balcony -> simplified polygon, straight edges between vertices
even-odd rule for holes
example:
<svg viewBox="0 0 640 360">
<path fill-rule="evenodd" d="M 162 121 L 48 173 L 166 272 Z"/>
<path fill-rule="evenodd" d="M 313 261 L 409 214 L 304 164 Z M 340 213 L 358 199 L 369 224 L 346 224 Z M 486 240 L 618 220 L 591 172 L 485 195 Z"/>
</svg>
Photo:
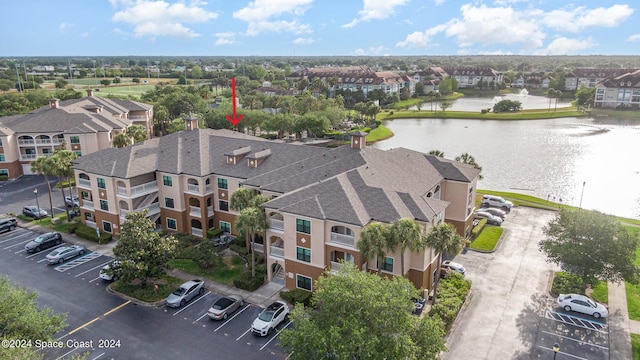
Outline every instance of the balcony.
<svg viewBox="0 0 640 360">
<path fill-rule="evenodd" d="M 88 220 L 87 221 L 86 219 L 85 224 L 88 226 L 95 229 L 96 227 L 97 229 L 97 227 L 96 223 Z"/>
<path fill-rule="evenodd" d="M 37 156 L 36 154 L 20 154 L 20 160 L 23 161 L 29 161 L 34 160 L 38 157 Z"/>
<path fill-rule="evenodd" d="M 192 227 L 191 230 L 192 235 L 200 237 L 203 237 L 203 230 L 201 229 L 196 228 Z"/>
<path fill-rule="evenodd" d="M 209 184 L 210 185 L 206 185 L 205 188 L 205 192 L 207 193 L 211 193 L 213 190 L 212 186 Z"/>
<path fill-rule="evenodd" d="M 335 233 L 331 232 L 331 242 L 351 247 L 354 247 L 355 242 L 353 236 L 343 234 Z"/>
<path fill-rule="evenodd" d="M 253 246 L 254 246 L 254 250 L 256 251 L 264 254 L 264 245 L 260 243 L 254 243 Z"/>
<path fill-rule="evenodd" d="M 209 206 L 208 208 L 207 206 L 207 216 L 210 217 L 214 216 L 214 208 L 213 206 Z"/>
<path fill-rule="evenodd" d="M 330 262 L 331 266 L 331 270 L 332 272 L 336 272 L 340 269 L 339 268 L 340 263 L 333 261 Z"/>
<path fill-rule="evenodd" d="M 30 145 L 35 145 L 35 140 L 18 140 L 18 144 L 19 146 Z"/>
<path fill-rule="evenodd" d="M 187 192 L 196 194 L 200 194 L 200 192 L 199 185 L 192 184 L 188 184 L 187 187 Z"/>
<path fill-rule="evenodd" d="M 94 204 L 92 201 L 85 199 L 83 199 L 82 202 L 82 208 L 88 210 L 94 210 Z"/>
<path fill-rule="evenodd" d="M 77 184 L 79 188 L 80 187 L 88 189 L 91 189 L 91 184 L 90 180 L 86 179 L 79 179 Z"/>
<path fill-rule="evenodd" d="M 276 257 L 279 258 L 284 258 L 284 248 L 272 245 L 270 247 L 270 256 Z"/>
<path fill-rule="evenodd" d="M 190 216 L 198 217 L 202 217 L 202 215 L 201 208 L 196 206 L 189 206 L 190 210 Z"/>
<path fill-rule="evenodd" d="M 269 228 L 271 229 L 283 231 L 284 227 L 284 223 L 283 220 L 273 219 L 269 219 Z"/>
<path fill-rule="evenodd" d="M 144 195 L 159 191 L 158 189 L 156 181 L 152 181 L 147 183 L 131 187 L 128 192 L 126 187 L 118 186 L 118 195 L 124 197 L 131 198 L 135 198 Z"/>
<path fill-rule="evenodd" d="M 63 143 L 63 140 L 55 139 L 52 140 L 48 139 L 37 139 L 36 141 L 35 139 L 35 144 L 39 146 L 44 146 L 59 145 Z"/>
<path fill-rule="evenodd" d="M 160 213 L 160 208 L 159 203 L 153 203 L 153 204 L 135 209 L 131 210 L 121 209 L 120 212 L 120 217 L 125 218 L 127 214 L 131 211 L 141 211 L 148 210 L 147 217 Z"/>
<path fill-rule="evenodd" d="M 128 118 L 131 120 L 148 120 L 148 117 L 145 115 L 130 115 Z"/>
</svg>

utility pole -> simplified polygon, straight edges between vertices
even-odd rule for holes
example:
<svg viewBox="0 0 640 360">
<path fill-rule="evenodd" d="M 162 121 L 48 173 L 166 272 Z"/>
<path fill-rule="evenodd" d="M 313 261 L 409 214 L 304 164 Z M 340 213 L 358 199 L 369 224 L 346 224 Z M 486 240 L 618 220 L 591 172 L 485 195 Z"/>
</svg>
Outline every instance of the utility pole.
<svg viewBox="0 0 640 360">
<path fill-rule="evenodd" d="M 98 86 L 97 80 L 96 65 L 96 60 L 92 60 L 93 64 L 94 76 L 94 82 L 97 89 Z"/>
<path fill-rule="evenodd" d="M 68 60 L 68 65 L 69 75 L 70 83 L 73 84 L 73 76 L 70 64 L 70 60 Z"/>
<path fill-rule="evenodd" d="M 23 90 L 23 85 L 22 87 L 20 78 L 19 69 L 19 64 L 15 63 L 17 78 L 18 84 L 18 88 L 19 92 L 22 92 Z"/>
</svg>

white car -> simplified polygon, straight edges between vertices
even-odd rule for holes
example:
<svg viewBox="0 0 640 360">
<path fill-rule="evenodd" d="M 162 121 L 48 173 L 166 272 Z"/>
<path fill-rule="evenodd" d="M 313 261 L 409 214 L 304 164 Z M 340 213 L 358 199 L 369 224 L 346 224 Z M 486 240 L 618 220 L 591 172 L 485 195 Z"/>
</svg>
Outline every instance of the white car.
<svg viewBox="0 0 640 360">
<path fill-rule="evenodd" d="M 447 270 L 453 270 L 458 272 L 462 274 L 465 274 L 465 268 L 460 264 L 449 260 L 445 260 L 444 262 L 443 260 L 441 267 Z"/>
<path fill-rule="evenodd" d="M 489 195 L 485 195 L 482 197 L 481 204 L 483 206 L 490 207 L 494 207 L 502 209 L 506 211 L 510 211 L 513 205 L 512 201 L 508 201 L 503 198 L 499 196 Z"/>
<path fill-rule="evenodd" d="M 114 260 L 108 264 L 103 267 L 100 271 L 99 276 L 102 280 L 109 281 L 115 281 L 117 280 L 119 276 L 118 275 L 120 262 L 118 260 Z"/>
<path fill-rule="evenodd" d="M 287 304 L 282 301 L 276 301 L 262 311 L 254 321 L 251 328 L 253 333 L 260 336 L 266 336 L 272 332 L 280 323 L 284 321 L 290 310 Z"/>
<path fill-rule="evenodd" d="M 488 212 L 482 211 L 478 211 L 474 213 L 475 218 L 478 219 L 486 219 L 488 224 L 491 225 L 497 226 L 501 226 L 503 221 L 500 217 L 496 216 L 493 215 Z"/>
<path fill-rule="evenodd" d="M 591 315 L 596 318 L 606 318 L 608 315 L 608 309 L 604 305 L 597 303 L 588 297 L 583 295 L 575 294 L 560 294 L 557 300 L 558 302 L 558 306 L 563 308 L 566 311 L 573 311 Z"/>
</svg>

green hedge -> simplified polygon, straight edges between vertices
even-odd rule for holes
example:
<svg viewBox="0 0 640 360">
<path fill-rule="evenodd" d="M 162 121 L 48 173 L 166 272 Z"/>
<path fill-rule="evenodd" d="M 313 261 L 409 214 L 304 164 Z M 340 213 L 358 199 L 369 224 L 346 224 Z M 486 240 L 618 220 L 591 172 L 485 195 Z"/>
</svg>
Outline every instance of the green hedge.
<svg viewBox="0 0 640 360">
<path fill-rule="evenodd" d="M 251 276 L 251 270 L 246 271 L 234 280 L 234 285 L 235 287 L 249 291 L 255 291 L 264 284 L 264 275 L 256 270 L 256 276 L 254 277 Z"/>
<path fill-rule="evenodd" d="M 429 315 L 443 323 L 445 328 L 445 333 L 449 330 L 462 306 L 466 298 L 471 287 L 471 281 L 464 278 L 464 276 L 456 272 L 449 272 L 444 279 L 441 279 L 437 289 L 435 303 L 431 308 Z"/>
<path fill-rule="evenodd" d="M 96 241 L 100 244 L 106 244 L 112 240 L 112 235 L 104 232 L 100 232 L 100 238 L 101 239 L 97 240 L 96 229 L 83 224 L 79 224 L 75 230 L 75 234 L 80 237 L 88 240 L 96 242 Z"/>
<path fill-rule="evenodd" d="M 472 232 L 472 238 L 474 238 L 474 239 L 480 234 L 487 223 L 487 219 L 481 219 L 477 225 L 473 227 Z"/>
<path fill-rule="evenodd" d="M 312 297 L 312 293 L 308 291 L 301 289 L 293 289 L 291 290 L 286 290 L 280 291 L 280 295 L 283 299 L 291 304 L 296 304 L 300 303 L 307 307 L 310 303 L 311 297 Z"/>
<path fill-rule="evenodd" d="M 582 287 L 582 280 L 579 276 L 572 274 L 564 272 L 557 272 L 555 275 L 552 286 L 551 292 L 556 295 L 569 293 L 584 294 L 584 290 Z"/>
<path fill-rule="evenodd" d="M 215 229 L 209 230 L 207 230 L 207 238 L 210 239 L 214 239 L 223 233 L 223 230 L 219 228 Z"/>
</svg>

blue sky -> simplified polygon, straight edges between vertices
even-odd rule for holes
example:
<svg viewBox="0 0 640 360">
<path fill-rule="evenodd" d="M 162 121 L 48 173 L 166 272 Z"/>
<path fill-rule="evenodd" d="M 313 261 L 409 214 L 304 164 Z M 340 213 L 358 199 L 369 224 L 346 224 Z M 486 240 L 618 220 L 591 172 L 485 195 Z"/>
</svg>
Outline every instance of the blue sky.
<svg viewBox="0 0 640 360">
<path fill-rule="evenodd" d="M 23 0 L 3 3 L 3 20 L 0 26 L 0 56 L 246 56 L 395 55 L 640 55 L 640 2 L 628 0 L 613 1 L 503 0 L 483 1 L 457 0 L 196 0 Z"/>
</svg>

